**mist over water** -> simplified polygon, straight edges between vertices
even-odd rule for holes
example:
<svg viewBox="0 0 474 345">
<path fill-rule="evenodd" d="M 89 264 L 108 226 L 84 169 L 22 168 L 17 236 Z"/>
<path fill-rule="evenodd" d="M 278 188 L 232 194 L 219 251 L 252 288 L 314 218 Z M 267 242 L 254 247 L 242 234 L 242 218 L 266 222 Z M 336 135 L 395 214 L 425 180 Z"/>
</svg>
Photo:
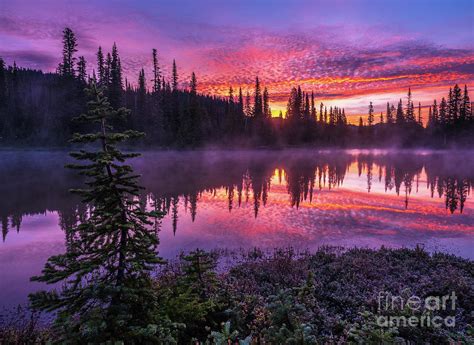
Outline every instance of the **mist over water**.
<svg viewBox="0 0 474 345">
<path fill-rule="evenodd" d="M 474 154 L 470 152 L 404 151 L 283 150 L 279 151 L 243 151 L 145 152 L 143 156 L 130 162 L 142 176 L 140 182 L 146 188 L 141 198 L 143 206 L 165 211 L 167 215 L 162 221 L 160 233 L 160 254 L 170 259 L 182 250 L 223 248 L 232 249 L 259 247 L 270 249 L 283 246 L 293 246 L 299 249 L 313 249 L 323 245 L 377 247 L 382 245 L 396 247 L 421 245 L 431 251 L 444 251 L 472 259 L 474 240 L 474 215 L 471 191 L 474 180 Z M 26 301 L 27 293 L 38 288 L 39 284 L 29 282 L 29 277 L 39 273 L 48 257 L 63 251 L 67 242 L 67 228 L 82 218 L 88 209 L 67 191 L 81 185 L 83 181 L 75 172 L 62 168 L 71 160 L 65 152 L 0 152 L 0 216 L 3 242 L 0 246 L 0 305 L 10 306 Z"/>
</svg>

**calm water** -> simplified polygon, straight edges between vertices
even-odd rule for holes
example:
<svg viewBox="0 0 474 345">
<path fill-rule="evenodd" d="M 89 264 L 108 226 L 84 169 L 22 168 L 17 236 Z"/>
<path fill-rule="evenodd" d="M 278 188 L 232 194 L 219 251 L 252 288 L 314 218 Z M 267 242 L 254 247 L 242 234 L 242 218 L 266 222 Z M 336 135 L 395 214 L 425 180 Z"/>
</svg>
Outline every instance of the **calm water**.
<svg viewBox="0 0 474 345">
<path fill-rule="evenodd" d="M 131 162 L 142 175 L 141 183 L 148 193 L 141 198 L 145 205 L 166 210 L 168 215 L 162 220 L 160 254 L 170 259 L 180 251 L 201 248 L 237 248 L 292 246 L 303 249 L 312 249 L 322 245 L 412 247 L 419 244 L 431 251 L 443 251 L 474 259 L 474 204 L 470 194 L 474 181 L 474 153 L 328 151 L 324 152 L 299 151 L 259 152 L 149 152 Z M 0 306 L 11 306 L 25 301 L 27 293 L 40 287 L 38 283 L 29 283 L 29 277 L 38 274 L 49 256 L 63 251 L 65 242 L 64 229 L 84 214 L 85 209 L 67 190 L 81 184 L 81 179 L 63 167 L 69 159 L 65 152 L 0 152 L 0 218 L 2 222 L 3 241 L 0 246 Z"/>
</svg>

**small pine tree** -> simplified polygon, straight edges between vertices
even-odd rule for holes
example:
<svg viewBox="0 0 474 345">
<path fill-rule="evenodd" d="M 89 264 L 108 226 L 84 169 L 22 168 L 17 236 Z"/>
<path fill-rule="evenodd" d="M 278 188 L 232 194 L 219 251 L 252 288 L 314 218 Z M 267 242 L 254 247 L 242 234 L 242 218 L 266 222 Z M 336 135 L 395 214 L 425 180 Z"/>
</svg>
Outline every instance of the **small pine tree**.
<svg viewBox="0 0 474 345">
<path fill-rule="evenodd" d="M 87 189 L 74 190 L 90 208 L 87 218 L 67 229 L 70 234 L 67 253 L 49 257 L 41 276 L 34 276 L 31 280 L 54 284 L 62 281 L 63 287 L 59 293 L 55 290 L 38 292 L 30 295 L 30 300 L 34 309 L 57 312 L 55 326 L 59 343 L 90 343 L 121 342 L 132 344 L 159 342 L 159 322 L 156 311 L 156 298 L 149 272 L 162 261 L 157 255 L 158 238 L 156 233 L 150 229 L 152 217 L 161 217 L 161 214 L 143 211 L 137 198 L 140 190 L 131 166 L 123 164 L 126 159 L 135 157 L 139 154 L 121 153 L 115 145 L 128 139 L 141 137 L 142 133 L 133 131 L 111 132 L 110 120 L 127 115 L 125 108 L 114 110 L 101 90 L 93 83 L 88 91 L 91 100 L 88 104 L 88 112 L 79 116 L 78 121 L 94 124 L 98 127 L 97 132 L 86 134 L 75 134 L 72 141 L 78 143 L 100 143 L 100 149 L 95 151 L 81 150 L 70 155 L 76 159 L 90 163 L 69 166 L 88 178 Z"/>
</svg>

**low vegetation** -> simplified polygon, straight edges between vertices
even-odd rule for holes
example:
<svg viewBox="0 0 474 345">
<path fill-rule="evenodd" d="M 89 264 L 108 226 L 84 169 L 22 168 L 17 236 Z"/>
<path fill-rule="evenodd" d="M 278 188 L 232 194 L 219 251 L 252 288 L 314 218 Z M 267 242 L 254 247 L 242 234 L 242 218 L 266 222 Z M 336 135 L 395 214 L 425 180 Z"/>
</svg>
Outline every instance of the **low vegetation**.
<svg viewBox="0 0 474 345">
<path fill-rule="evenodd" d="M 474 266 L 472 261 L 441 253 L 429 254 L 422 249 L 362 249 L 322 248 L 313 253 L 299 253 L 292 249 L 280 249 L 270 253 L 256 249 L 246 253 L 238 253 L 194 251 L 160 267 L 154 280 L 154 290 L 157 300 L 154 320 L 162 320 L 162 324 L 154 327 L 159 335 L 155 343 L 186 344 L 311 344 L 422 343 L 445 344 L 456 342 L 468 344 L 474 341 L 471 312 L 474 308 Z M 455 310 L 429 311 L 432 318 L 437 315 L 444 318 L 449 315 L 455 316 L 455 326 L 428 327 L 396 325 L 380 326 L 376 320 L 383 313 L 378 310 L 378 297 L 380 292 L 389 292 L 394 296 L 418 296 L 422 299 L 432 296 L 446 296 L 454 291 L 457 297 Z M 12 330 L 14 325 L 2 323 L 0 338 L 4 343 L 20 343 L 26 328 L 20 321 L 17 335 Z M 27 331 L 41 343 L 46 335 L 54 339 L 54 331 L 41 329 L 36 323 Z M 421 317 L 427 310 L 416 312 L 404 307 L 404 310 L 389 310 L 392 315 Z"/>
</svg>

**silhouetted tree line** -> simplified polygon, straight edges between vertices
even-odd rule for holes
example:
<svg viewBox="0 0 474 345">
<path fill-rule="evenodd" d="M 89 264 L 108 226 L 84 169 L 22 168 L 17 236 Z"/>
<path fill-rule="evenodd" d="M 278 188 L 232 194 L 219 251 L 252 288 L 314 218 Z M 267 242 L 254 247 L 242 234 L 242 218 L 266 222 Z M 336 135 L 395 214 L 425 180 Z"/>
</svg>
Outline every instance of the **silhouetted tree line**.
<svg viewBox="0 0 474 345">
<path fill-rule="evenodd" d="M 380 114 L 380 120 L 376 124 L 372 101 L 369 105 L 367 124 L 363 122 L 362 118 L 359 119 L 359 144 L 364 145 L 372 145 L 376 143 L 386 146 L 391 144 L 404 147 L 417 146 L 427 146 L 442 147 L 472 145 L 474 141 L 474 116 L 472 110 L 472 104 L 469 97 L 467 85 L 464 86 L 464 91 L 456 84 L 449 92 L 448 101 L 443 97 L 439 102 L 435 99 L 432 105 L 428 105 L 428 120 L 425 127 L 422 112 L 421 102 L 415 107 L 410 87 L 408 91 L 406 105 L 400 99 L 396 107 L 387 101 L 386 112 Z"/>
<path fill-rule="evenodd" d="M 425 128 L 421 113 L 421 103 L 415 108 L 410 89 L 405 106 L 400 99 L 396 107 L 388 102 L 385 114 L 381 113 L 378 122 L 371 102 L 366 125 L 360 118 L 359 127 L 348 124 L 345 109 L 318 103 L 313 92 L 307 92 L 296 86 L 291 91 L 285 116 L 272 117 L 269 91 L 256 76 L 253 92 L 230 88 L 227 97 L 210 96 L 198 93 L 198 79 L 193 72 L 189 81 L 184 81 L 178 70 L 177 63 L 173 61 L 171 78 L 167 79 L 163 76 L 156 48 L 151 51 L 152 71 L 148 73 L 141 69 L 135 84 L 123 77 L 120 54 L 115 43 L 109 53 L 99 47 L 96 56 L 92 75 L 87 75 L 88 63 L 83 56 L 76 57 L 77 41 L 73 31 L 67 27 L 63 32 L 63 44 L 62 59 L 55 73 L 44 73 L 40 71 L 6 65 L 0 57 L 0 137 L 3 144 L 54 145 L 65 145 L 73 133 L 84 128 L 71 121 L 73 116 L 84 111 L 86 102 L 84 89 L 93 82 L 104 88 L 106 97 L 114 108 L 125 107 L 132 110 L 126 119 L 112 123 L 118 129 L 132 128 L 147 133 L 145 143 L 152 146 L 165 147 L 196 147 L 212 144 L 224 146 L 284 146 L 288 145 L 349 146 L 447 146 L 455 144 L 473 144 L 474 122 L 471 105 L 466 85 L 463 92 L 457 85 L 449 92 L 448 100 L 435 101 L 429 108 L 429 119 Z"/>
</svg>

